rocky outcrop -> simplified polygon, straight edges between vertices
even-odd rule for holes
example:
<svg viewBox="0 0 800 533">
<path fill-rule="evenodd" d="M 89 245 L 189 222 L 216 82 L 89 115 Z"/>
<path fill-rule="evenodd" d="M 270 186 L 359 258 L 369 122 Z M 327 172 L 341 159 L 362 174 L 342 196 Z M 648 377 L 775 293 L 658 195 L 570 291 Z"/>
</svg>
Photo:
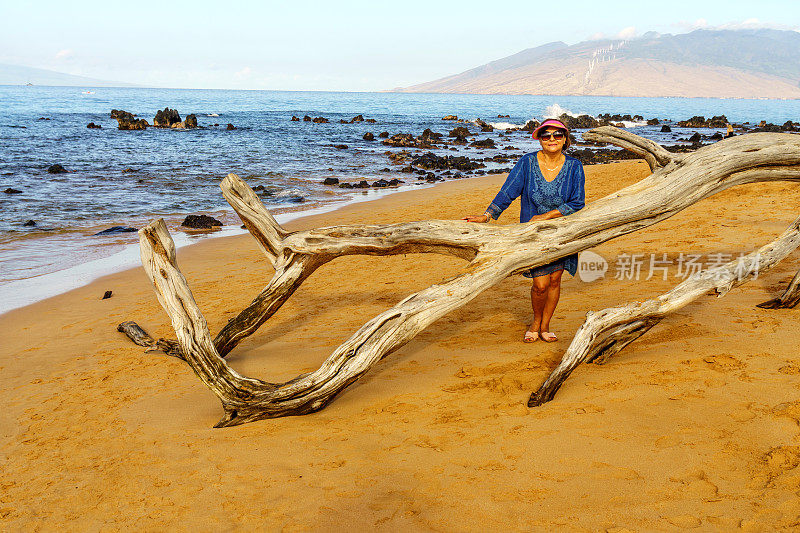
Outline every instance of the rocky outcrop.
<svg viewBox="0 0 800 533">
<path fill-rule="evenodd" d="M 95 122 L 90 122 L 87 126 L 88 129 L 101 129 L 102 127 L 103 126 L 93 123 Z"/>
<path fill-rule="evenodd" d="M 602 124 L 595 118 L 585 114 L 574 117 L 565 113 L 558 118 L 558 119 L 567 126 L 570 130 L 575 129 L 589 129 L 598 127 Z"/>
<path fill-rule="evenodd" d="M 187 215 L 181 225 L 181 226 L 195 229 L 211 229 L 215 227 L 222 227 L 222 222 L 213 217 L 203 214 L 201 215 Z"/>
<path fill-rule="evenodd" d="M 458 119 L 459 118 L 455 115 L 447 115 L 441 118 L 443 119 L 440 120 L 449 121 L 457 121 Z"/>
<path fill-rule="evenodd" d="M 339 183 L 339 179 L 334 177 L 328 177 L 323 180 L 323 185 L 338 185 Z"/>
<path fill-rule="evenodd" d="M 474 147 L 483 148 L 496 148 L 494 140 L 490 138 L 485 139 L 477 141 L 471 143 L 470 146 Z"/>
<path fill-rule="evenodd" d="M 110 118 L 115 119 L 120 119 L 120 118 L 131 121 L 135 120 L 135 115 L 126 111 L 122 110 L 112 109 L 110 114 Z"/>
<path fill-rule="evenodd" d="M 195 114 L 190 114 L 188 115 L 187 115 L 184 121 L 184 126 L 188 129 L 197 128 L 198 126 L 197 118 Z"/>
<path fill-rule="evenodd" d="M 466 137 L 472 134 L 467 127 L 460 126 L 451 130 L 448 134 L 449 137 Z"/>
<path fill-rule="evenodd" d="M 229 123 L 228 123 L 226 127 L 226 130 L 231 131 L 231 130 L 235 130 L 236 128 L 233 124 Z"/>
<path fill-rule="evenodd" d="M 118 130 L 145 130 L 149 125 L 148 121 L 144 119 L 140 119 L 123 117 L 117 117 L 118 125 Z"/>
<path fill-rule="evenodd" d="M 20 194 L 23 192 L 20 190 L 9 187 L 3 191 L 6 194 Z"/>
<path fill-rule="evenodd" d="M 293 121 L 300 121 L 300 119 L 296 116 L 292 116 L 290 120 Z"/>
<path fill-rule="evenodd" d="M 536 120 L 530 120 L 520 129 L 523 131 L 530 132 L 532 133 L 535 129 L 539 127 L 540 123 Z"/>
<path fill-rule="evenodd" d="M 181 123 L 181 119 L 178 110 L 166 108 L 157 112 L 154 118 L 153 127 L 162 128 L 170 128 L 177 124 Z"/>
<path fill-rule="evenodd" d="M 312 119 L 313 124 L 314 123 L 328 123 L 329 121 L 327 118 L 323 117 L 316 117 Z"/>
<path fill-rule="evenodd" d="M 666 125 L 663 125 L 660 130 L 660 132 L 664 133 L 668 133 L 672 131 L 670 126 Z"/>
<path fill-rule="evenodd" d="M 350 122 L 351 123 L 364 122 L 364 116 L 359 114 L 351 119 Z"/>
<path fill-rule="evenodd" d="M 374 141 L 375 137 L 373 133 L 369 132 L 368 132 L 364 134 L 363 139 L 363 140 L 368 141 Z"/>
<path fill-rule="evenodd" d="M 412 159 L 411 164 L 416 167 L 427 170 L 450 170 L 471 171 L 486 166 L 482 163 L 474 161 L 465 156 L 438 156 L 430 151 L 420 156 L 416 156 Z"/>
<path fill-rule="evenodd" d="M 676 124 L 681 127 L 692 128 L 724 128 L 728 125 L 728 120 L 724 114 L 720 116 L 715 116 L 708 119 L 702 116 L 695 116 L 687 120 L 680 121 Z"/>
</svg>

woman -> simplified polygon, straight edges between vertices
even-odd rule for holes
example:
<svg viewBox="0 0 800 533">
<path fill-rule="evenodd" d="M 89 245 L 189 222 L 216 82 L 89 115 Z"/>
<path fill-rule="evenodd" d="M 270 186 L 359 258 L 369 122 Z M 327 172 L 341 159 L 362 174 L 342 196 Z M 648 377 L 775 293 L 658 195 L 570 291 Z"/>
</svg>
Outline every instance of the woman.
<svg viewBox="0 0 800 533">
<path fill-rule="evenodd" d="M 468 216 L 463 219 L 472 222 L 489 222 L 492 218 L 497 219 L 514 199 L 521 196 L 521 207 L 520 222 L 542 221 L 569 215 L 583 208 L 585 203 L 585 179 L 582 165 L 578 160 L 564 154 L 570 143 L 568 128 L 560 120 L 546 119 L 533 133 L 533 138 L 539 140 L 542 149 L 534 153 L 523 155 L 514 167 L 499 192 L 483 215 Z M 561 277 L 565 268 L 573 277 L 577 269 L 577 253 L 527 271 L 523 275 L 533 279 L 531 294 L 533 321 L 524 336 L 524 342 L 534 342 L 541 338 L 544 342 L 554 342 L 558 340 L 556 335 L 550 331 L 550 322 L 559 299 Z"/>
</svg>

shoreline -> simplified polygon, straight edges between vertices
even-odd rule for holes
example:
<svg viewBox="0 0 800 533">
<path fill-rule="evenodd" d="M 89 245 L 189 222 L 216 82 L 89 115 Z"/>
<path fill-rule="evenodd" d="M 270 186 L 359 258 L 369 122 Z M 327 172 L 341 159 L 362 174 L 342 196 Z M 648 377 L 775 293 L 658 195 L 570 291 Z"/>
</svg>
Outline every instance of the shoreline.
<svg viewBox="0 0 800 533">
<path fill-rule="evenodd" d="M 20 279 L 0 284 L 0 316 L 9 312 L 90 284 L 103 277 L 141 266 L 139 254 L 139 246 L 138 242 L 124 244 L 122 250 L 63 269 L 27 278 Z M 297 219 L 332 212 L 350 205 L 373 201 L 394 194 L 433 187 L 435 184 L 405 185 L 388 189 L 366 189 L 359 196 L 353 195 L 350 199 L 334 201 L 326 205 L 302 209 L 287 211 L 273 215 L 279 223 L 285 224 Z M 238 224 L 223 226 L 219 230 L 203 231 L 186 231 L 169 224 L 171 235 L 178 249 L 203 243 L 209 239 L 227 238 L 249 233 Z M 229 207 L 223 212 L 238 219 L 238 215 Z M 185 215 L 165 215 L 157 218 L 179 218 Z M 215 210 L 212 215 L 220 212 Z"/>
<path fill-rule="evenodd" d="M 796 493 L 800 486 L 800 369 L 796 349 L 800 318 L 795 310 L 762 310 L 754 305 L 780 293 L 797 270 L 798 249 L 769 272 L 719 298 L 705 296 L 662 321 L 604 365 L 580 365 L 550 404 L 528 409 L 525 401 L 557 364 L 588 312 L 660 295 L 676 285 L 676 279 L 615 279 L 612 272 L 592 283 L 566 276 L 553 325 L 559 342 L 523 344 L 522 336 L 530 317 L 530 280 L 512 275 L 445 316 L 385 358 L 320 412 L 213 430 L 222 413 L 219 402 L 184 362 L 134 345 L 115 329 L 121 321 L 135 320 L 155 338 L 176 336 L 141 267 L 111 274 L 73 291 L 0 315 L 5 341 L 0 349 L 0 401 L 6 407 L 0 421 L 0 466 L 3 470 L 0 516 L 8 529 L 242 529 L 424 531 L 549 530 L 568 528 L 584 530 L 771 530 L 794 527 L 800 514 Z M 327 263 L 305 281 L 273 317 L 226 358 L 240 374 L 279 383 L 316 369 L 367 321 L 415 292 L 462 272 L 465 261 L 436 253 L 388 256 L 346 256 Z M 626 253 L 749 250 L 775 239 L 796 216 L 797 185 L 775 182 L 727 189 L 650 227 L 617 238 L 592 249 L 607 259 Z M 274 272 L 253 238 L 239 234 L 180 248 L 177 261 L 212 332 L 218 331 L 263 288 Z M 503 175 L 445 182 L 287 222 L 290 231 L 334 225 L 456 218 L 484 209 L 503 181 Z M 586 167 L 587 202 L 595 201 L 650 174 L 643 160 Z M 519 205 L 514 203 L 500 218 L 500 225 L 518 221 Z M 99 300 L 108 288 L 115 296 Z"/>
</svg>

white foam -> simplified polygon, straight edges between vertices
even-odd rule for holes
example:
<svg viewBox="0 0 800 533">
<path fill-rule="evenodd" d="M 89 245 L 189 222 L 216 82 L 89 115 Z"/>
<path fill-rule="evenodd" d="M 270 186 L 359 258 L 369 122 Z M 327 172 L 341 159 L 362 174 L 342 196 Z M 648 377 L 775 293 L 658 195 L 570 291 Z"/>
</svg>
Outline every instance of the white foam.
<svg viewBox="0 0 800 533">
<path fill-rule="evenodd" d="M 562 107 L 558 103 L 554 103 L 547 107 L 543 115 L 543 119 L 554 118 L 559 118 L 562 114 L 566 114 L 569 116 L 576 117 L 587 114 L 582 112 L 580 113 L 576 113 Z"/>
<path fill-rule="evenodd" d="M 487 123 L 489 124 L 496 129 L 505 129 L 520 128 L 524 126 L 524 124 L 520 125 L 515 124 L 507 122 L 491 122 Z"/>
</svg>

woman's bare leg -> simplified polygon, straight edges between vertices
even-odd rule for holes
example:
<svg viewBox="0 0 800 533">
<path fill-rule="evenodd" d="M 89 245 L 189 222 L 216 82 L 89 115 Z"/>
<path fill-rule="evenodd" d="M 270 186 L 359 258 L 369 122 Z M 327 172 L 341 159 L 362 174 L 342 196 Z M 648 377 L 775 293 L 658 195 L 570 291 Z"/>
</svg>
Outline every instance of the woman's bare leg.
<svg viewBox="0 0 800 533">
<path fill-rule="evenodd" d="M 550 274 L 534 277 L 531 292 L 531 300 L 533 312 L 533 321 L 529 328 L 529 331 L 538 333 L 541 329 L 541 325 L 543 320 L 544 311 L 549 292 Z"/>
<path fill-rule="evenodd" d="M 547 276 L 547 289 L 544 298 L 544 303 L 542 307 L 542 312 L 539 332 L 550 332 L 550 322 L 560 297 L 560 287 L 563 270 L 559 270 L 552 273 Z"/>
</svg>

